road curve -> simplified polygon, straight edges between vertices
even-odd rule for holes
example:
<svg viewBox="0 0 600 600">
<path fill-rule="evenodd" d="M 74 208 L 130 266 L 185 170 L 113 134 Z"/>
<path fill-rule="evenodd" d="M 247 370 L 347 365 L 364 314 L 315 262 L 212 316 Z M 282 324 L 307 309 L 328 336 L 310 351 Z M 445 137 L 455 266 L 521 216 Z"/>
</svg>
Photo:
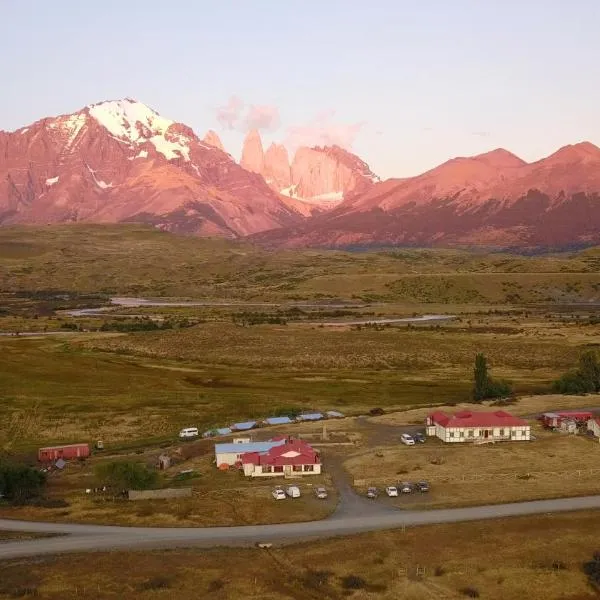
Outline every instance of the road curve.
<svg viewBox="0 0 600 600">
<path fill-rule="evenodd" d="M 333 516 L 325 520 L 299 523 L 247 526 L 194 528 L 149 528 L 29 522 L 0 519 L 0 530 L 47 533 L 59 536 L 25 541 L 0 543 L 0 559 L 9 559 L 38 555 L 88 551 L 105 551 L 119 549 L 154 549 L 176 547 L 240 546 L 261 542 L 274 542 L 285 543 L 381 530 L 430 524 L 451 523 L 518 516 L 600 508 L 600 496 L 594 496 L 535 501 L 464 508 L 380 513 L 368 516 Z"/>
</svg>

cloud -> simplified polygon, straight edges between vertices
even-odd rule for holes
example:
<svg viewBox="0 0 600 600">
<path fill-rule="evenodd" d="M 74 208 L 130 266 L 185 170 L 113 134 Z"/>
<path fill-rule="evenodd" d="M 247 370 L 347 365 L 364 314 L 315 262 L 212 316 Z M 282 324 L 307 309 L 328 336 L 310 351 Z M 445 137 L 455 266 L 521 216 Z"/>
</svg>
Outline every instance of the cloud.
<svg viewBox="0 0 600 600">
<path fill-rule="evenodd" d="M 245 132 L 251 129 L 268 130 L 274 130 L 278 128 L 280 124 L 280 119 L 278 107 L 265 105 L 248 105 L 238 96 L 232 95 L 226 104 L 216 108 L 216 118 L 222 127 L 233 130 L 234 129 Z"/>
<path fill-rule="evenodd" d="M 481 137 L 488 137 L 492 134 L 490 132 L 486 131 L 474 131 L 476 132 L 472 132 L 473 137 L 474 136 Z"/>
<path fill-rule="evenodd" d="M 291 127 L 287 129 L 288 136 L 285 144 L 292 148 L 296 148 L 299 146 L 316 146 L 337 145 L 343 148 L 350 149 L 354 143 L 358 135 L 365 125 L 365 122 L 360 122 L 349 124 L 334 123 L 333 119 L 336 112 L 332 110 L 328 110 L 316 115 L 311 121 L 304 125 Z"/>
<path fill-rule="evenodd" d="M 246 130 L 254 129 L 271 131 L 277 129 L 280 124 L 280 117 L 278 108 L 274 106 L 264 105 L 251 105 L 248 109 L 244 118 L 244 122 Z"/>
<path fill-rule="evenodd" d="M 221 125 L 229 129 L 234 129 L 240 120 L 244 106 L 244 102 L 237 96 L 231 96 L 227 104 L 216 108 L 216 118 Z"/>
</svg>

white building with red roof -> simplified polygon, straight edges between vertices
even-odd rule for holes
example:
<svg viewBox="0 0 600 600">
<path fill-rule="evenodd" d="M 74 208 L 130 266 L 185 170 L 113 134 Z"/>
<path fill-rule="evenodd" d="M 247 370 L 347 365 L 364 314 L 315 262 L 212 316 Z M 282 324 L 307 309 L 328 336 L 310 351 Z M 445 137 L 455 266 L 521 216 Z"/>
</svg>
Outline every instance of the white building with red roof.
<svg viewBox="0 0 600 600">
<path fill-rule="evenodd" d="M 600 417 L 591 417 L 587 422 L 587 430 L 591 432 L 594 436 L 600 440 Z"/>
<path fill-rule="evenodd" d="M 315 475 L 321 473 L 321 463 L 319 454 L 306 442 L 292 438 L 285 438 L 284 443 L 273 447 L 263 452 L 248 452 L 240 456 L 244 475 L 251 477 L 296 476 L 305 475 Z"/>
<path fill-rule="evenodd" d="M 442 411 L 435 411 L 426 418 L 426 431 L 428 436 L 435 436 L 446 442 L 505 441 L 527 441 L 531 439 L 531 431 L 530 426 L 526 420 L 514 416 L 501 410 L 491 412 L 485 411 L 463 411 L 450 415 Z"/>
</svg>

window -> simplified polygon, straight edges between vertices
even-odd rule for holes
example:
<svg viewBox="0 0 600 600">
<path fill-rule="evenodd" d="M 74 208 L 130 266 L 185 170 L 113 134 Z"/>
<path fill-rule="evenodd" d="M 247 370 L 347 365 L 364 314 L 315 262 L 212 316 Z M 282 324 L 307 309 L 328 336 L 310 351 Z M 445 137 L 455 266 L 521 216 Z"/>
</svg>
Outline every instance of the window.
<svg viewBox="0 0 600 600">
<path fill-rule="evenodd" d="M 464 438 L 464 430 L 461 430 L 459 434 L 461 438 Z"/>
<path fill-rule="evenodd" d="M 474 436 L 474 431 L 472 430 L 468 430 L 468 436 L 469 438 L 473 438 Z"/>
<path fill-rule="evenodd" d="M 452 430 L 450 433 L 449 431 L 449 436 L 450 438 L 454 438 L 454 433 Z"/>
<path fill-rule="evenodd" d="M 314 466 L 311 464 L 307 464 L 309 465 L 304 465 L 304 471 L 306 472 L 310 472 L 314 471 Z"/>
<path fill-rule="evenodd" d="M 500 429 L 499 434 L 501 435 L 499 436 L 503 436 L 505 435 L 505 431 L 504 429 Z"/>
<path fill-rule="evenodd" d="M 262 467 L 262 473 L 271 473 L 272 471 L 272 466 L 270 465 L 265 465 L 263 466 Z"/>
<path fill-rule="evenodd" d="M 293 471 L 296 472 L 301 472 L 302 470 L 302 465 L 293 465 Z"/>
<path fill-rule="evenodd" d="M 273 468 L 273 472 L 278 473 L 282 473 L 284 469 L 283 466 L 274 466 Z"/>
</svg>

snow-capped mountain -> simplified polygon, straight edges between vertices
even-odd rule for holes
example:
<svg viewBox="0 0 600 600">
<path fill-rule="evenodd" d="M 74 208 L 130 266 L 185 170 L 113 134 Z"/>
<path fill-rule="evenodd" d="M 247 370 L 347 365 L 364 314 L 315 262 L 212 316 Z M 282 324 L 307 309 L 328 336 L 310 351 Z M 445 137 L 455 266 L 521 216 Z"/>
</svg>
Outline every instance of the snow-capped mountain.
<svg viewBox="0 0 600 600">
<path fill-rule="evenodd" d="M 143 103 L 128 99 L 91 104 L 74 114 L 44 119 L 13 132 L 0 132 L 0 223 L 46 223 L 79 221 L 102 222 L 141 221 L 169 230 L 207 235 L 242 236 L 294 223 L 303 217 L 285 204 L 260 176 L 246 171 L 217 146 L 217 138 L 211 137 L 212 143 L 202 142 L 189 127 L 163 117 Z"/>
</svg>

